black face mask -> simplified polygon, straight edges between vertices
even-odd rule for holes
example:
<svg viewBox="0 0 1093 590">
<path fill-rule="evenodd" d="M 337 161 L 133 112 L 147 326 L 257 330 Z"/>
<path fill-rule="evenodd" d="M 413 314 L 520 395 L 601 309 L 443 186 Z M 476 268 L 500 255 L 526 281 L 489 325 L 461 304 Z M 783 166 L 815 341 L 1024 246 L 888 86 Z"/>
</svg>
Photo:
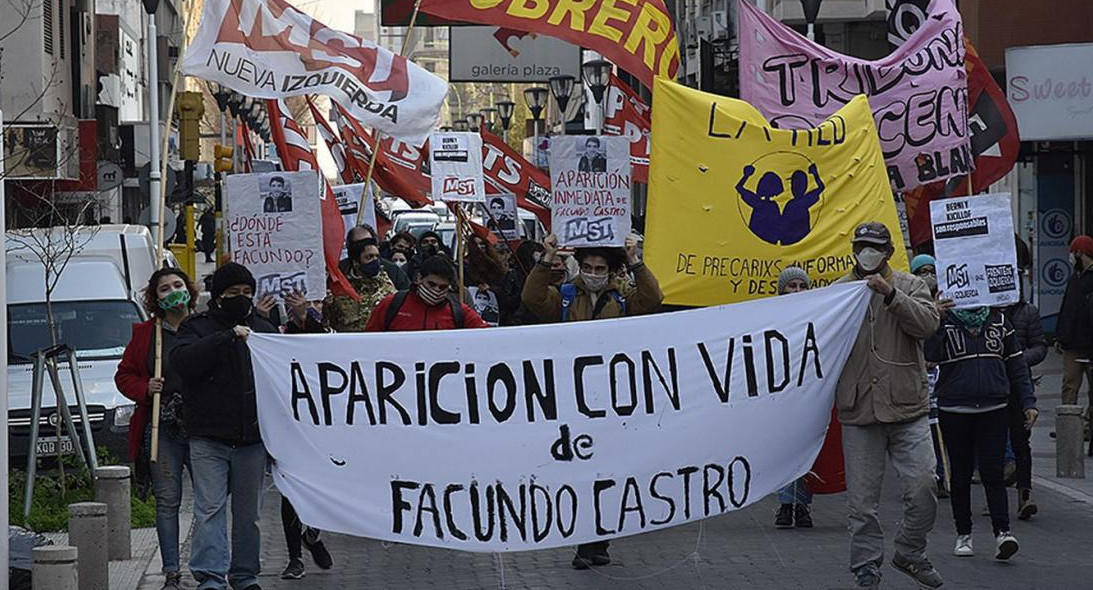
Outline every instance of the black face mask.
<svg viewBox="0 0 1093 590">
<path fill-rule="evenodd" d="M 253 301 L 251 297 L 240 295 L 220 299 L 219 307 L 227 317 L 238 325 L 243 324 L 253 311 Z"/>
<path fill-rule="evenodd" d="M 425 258 L 436 255 L 438 252 L 438 248 L 432 244 L 429 244 L 422 246 L 421 251 L 423 258 Z"/>
</svg>

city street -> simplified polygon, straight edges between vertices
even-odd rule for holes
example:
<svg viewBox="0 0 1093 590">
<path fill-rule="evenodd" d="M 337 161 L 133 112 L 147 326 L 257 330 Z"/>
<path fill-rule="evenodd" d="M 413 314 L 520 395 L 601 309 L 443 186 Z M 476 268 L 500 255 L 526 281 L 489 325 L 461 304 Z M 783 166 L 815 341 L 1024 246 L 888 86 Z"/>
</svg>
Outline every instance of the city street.
<svg viewBox="0 0 1093 590">
<path fill-rule="evenodd" d="M 848 549 L 844 495 L 816 497 L 814 508 L 815 529 L 775 530 L 772 523 L 777 503 L 772 496 L 749 508 L 696 524 L 619 540 L 612 544 L 612 565 L 587 571 L 570 569 L 571 548 L 500 555 L 466 553 L 386 543 L 337 535 L 323 536 L 336 564 L 332 570 L 320 571 L 305 554 L 308 571 L 303 580 L 287 581 L 278 578 L 288 559 L 280 524 L 280 498 L 275 489 L 267 490 L 263 512 L 263 586 L 265 590 L 371 588 L 442 588 L 458 590 L 484 588 L 541 589 L 549 588 L 811 590 L 851 588 L 853 581 L 846 569 Z M 994 562 L 988 517 L 976 517 L 974 534 L 977 556 L 959 559 L 951 554 L 955 534 L 948 500 L 940 500 L 937 523 L 931 538 L 931 560 L 946 579 L 945 587 L 963 590 L 987 589 L 1056 590 L 1086 587 L 1093 574 L 1093 480 L 1060 480 L 1054 478 L 1054 441 L 1050 438 L 1061 368 L 1059 357 L 1052 355 L 1037 372 L 1044 374 L 1039 404 L 1047 410 L 1034 432 L 1034 489 L 1041 513 L 1028 523 L 1014 520 L 1013 531 L 1021 543 L 1020 553 L 1009 563 Z M 890 559 L 891 539 L 899 518 L 899 495 L 894 472 L 888 471 L 882 509 Z M 886 565 L 883 588 L 913 590 L 915 583 Z M 985 502 L 980 485 L 973 487 L 973 514 L 979 514 Z M 140 589 L 158 590 L 162 579 L 152 571 Z M 1086 460 L 1087 473 L 1093 477 L 1093 461 Z M 1012 511 L 1016 495 L 1010 490 Z"/>
</svg>

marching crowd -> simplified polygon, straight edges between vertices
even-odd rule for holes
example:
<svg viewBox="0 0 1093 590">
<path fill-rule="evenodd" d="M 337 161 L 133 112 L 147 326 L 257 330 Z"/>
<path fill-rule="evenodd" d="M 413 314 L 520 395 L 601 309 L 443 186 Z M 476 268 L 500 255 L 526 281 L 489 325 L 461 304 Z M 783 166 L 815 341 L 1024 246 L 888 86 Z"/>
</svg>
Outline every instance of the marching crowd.
<svg viewBox="0 0 1093 590">
<path fill-rule="evenodd" d="M 259 509 L 268 460 L 258 427 L 255 387 L 246 341 L 250 333 L 367 332 L 461 329 L 594 320 L 659 312 L 663 297 L 656 278 L 643 263 L 638 239 L 627 238 L 624 248 L 561 249 L 554 235 L 539 243 L 524 241 L 513 252 L 507 243 L 471 237 L 462 270 L 436 233 L 399 233 L 384 242 L 372 227 L 358 226 L 348 232 L 342 270 L 358 297 L 328 294 L 323 301 L 311 301 L 298 291 L 284 294 L 282 307 L 269 295 L 255 299 L 256 282 L 249 269 L 229 261 L 211 276 L 208 311 L 196 312 L 198 289 L 178 268 L 156 271 L 147 285 L 144 306 L 152 320 L 136 325 L 115 378 L 120 391 L 138 404 L 130 426 L 130 451 L 139 473 L 148 474 L 156 501 L 156 524 L 167 590 L 180 586 L 179 515 L 184 466 L 193 482 L 194 531 L 189 566 L 200 589 L 259 590 Z M 972 556 L 971 484 L 976 473 L 987 493 L 996 559 L 1010 559 L 1019 549 L 1011 527 L 1006 487 L 1009 470 L 1017 485 L 1019 519 L 1032 518 L 1030 430 L 1038 417 L 1030 368 L 1045 359 L 1047 346 L 1036 308 L 1024 302 L 1002 309 L 958 309 L 937 290 L 936 263 L 927 253 L 914 258 L 910 275 L 888 265 L 895 251 L 888 227 L 876 222 L 859 225 L 852 237 L 855 267 L 842 281 L 863 280 L 873 292 L 866 315 L 836 388 L 836 405 L 845 461 L 850 539 L 850 567 L 859 588 L 879 588 L 885 541 L 877 510 L 886 463 L 898 474 L 904 507 L 890 565 L 928 587 L 941 587 L 942 578 L 926 556 L 927 537 L 934 526 L 939 497 L 949 497 L 956 528 L 955 555 Z M 1089 296 L 1093 291 L 1093 239 L 1082 235 L 1070 245 L 1076 267 L 1063 304 L 1058 337 L 1066 366 L 1064 403 L 1075 403 L 1083 374 L 1079 361 L 1093 348 Z M 288 499 L 282 499 L 281 516 L 289 558 L 281 578 L 298 579 L 304 575 L 303 549 L 324 570 L 334 565 L 318 531 L 303 525 Z M 812 527 L 808 484 L 803 478 L 781 490 L 775 527 Z M 610 563 L 608 541 L 579 545 L 571 565 L 581 570 Z M 777 280 L 780 295 L 808 290 L 811 279 L 803 269 L 789 266 Z M 161 396 L 158 462 L 149 464 L 152 396 Z M 152 378 L 158 337 L 162 340 L 162 377 Z"/>
</svg>

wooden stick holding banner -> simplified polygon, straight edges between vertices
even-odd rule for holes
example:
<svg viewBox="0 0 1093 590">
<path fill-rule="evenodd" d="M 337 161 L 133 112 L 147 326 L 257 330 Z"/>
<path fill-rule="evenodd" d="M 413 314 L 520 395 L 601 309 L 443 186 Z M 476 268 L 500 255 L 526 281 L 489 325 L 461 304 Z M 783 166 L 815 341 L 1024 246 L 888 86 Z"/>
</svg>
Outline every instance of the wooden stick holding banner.
<svg viewBox="0 0 1093 590">
<path fill-rule="evenodd" d="M 162 180 L 159 184 L 158 242 L 156 246 L 156 267 L 160 265 L 164 258 L 165 241 L 164 236 L 166 203 L 167 199 L 166 180 L 169 140 L 170 134 L 165 130 L 161 148 L 160 176 Z M 150 444 L 150 461 L 154 464 L 158 459 L 158 450 L 161 403 L 161 392 L 153 393 Z M 162 317 L 157 317 L 155 324 L 153 378 L 157 379 L 162 378 Z M 183 46 L 173 72 L 172 87 L 169 97 L 167 113 L 170 118 L 174 111 L 181 74 L 182 55 L 185 51 L 185 46 Z M 188 31 L 193 10 L 187 10 L 183 30 Z M 154 134 L 159 130 L 152 130 Z"/>
<path fill-rule="evenodd" d="M 372 177 L 383 138 L 382 132 L 377 129 L 374 129 L 375 136 L 374 141 L 374 145 L 366 178 L 364 180 L 366 187 L 372 182 Z M 421 0 L 416 0 L 407 31 L 400 51 L 400 55 L 405 57 L 408 49 L 420 8 Z M 363 212 L 366 199 L 366 193 L 362 193 L 358 206 L 357 225 L 361 224 L 363 220 Z M 373 193 L 378 196 L 380 192 Z"/>
<path fill-rule="evenodd" d="M 464 230 L 464 218 L 465 214 L 461 203 L 457 202 L 450 202 L 448 206 L 454 206 L 456 209 L 456 228 L 457 250 L 457 263 L 459 296 L 459 300 L 461 304 L 465 303 L 465 267 L 464 263 L 466 244 L 466 239 L 463 234 Z"/>
</svg>

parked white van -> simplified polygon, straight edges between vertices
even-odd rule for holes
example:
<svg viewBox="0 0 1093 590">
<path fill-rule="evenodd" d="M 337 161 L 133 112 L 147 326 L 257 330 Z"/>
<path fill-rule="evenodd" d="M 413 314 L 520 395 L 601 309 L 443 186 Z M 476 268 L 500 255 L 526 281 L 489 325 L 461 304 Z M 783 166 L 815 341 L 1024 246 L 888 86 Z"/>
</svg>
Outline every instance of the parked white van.
<svg viewBox="0 0 1093 590">
<path fill-rule="evenodd" d="M 146 318 L 140 304 L 141 292 L 157 265 L 152 237 L 147 227 L 136 225 L 107 225 L 79 228 L 72 241 L 78 246 L 57 280 L 51 299 L 59 344 L 67 344 L 76 351 L 81 380 L 96 446 L 105 446 L 121 459 L 127 459 L 129 421 L 135 406 L 116 389 L 113 376 L 131 335 L 131 325 Z M 57 243 L 66 239 L 62 229 L 8 230 L 6 252 L 8 321 L 9 456 L 15 466 L 25 462 L 28 453 L 33 369 L 32 353 L 51 345 L 46 312 L 44 266 L 33 250 L 24 245 L 50 236 Z M 73 450 L 71 436 L 56 437 L 56 397 L 49 379 L 44 380 L 38 452 L 40 457 Z M 78 426 L 78 417 L 67 363 L 60 365 L 62 386 Z"/>
</svg>

